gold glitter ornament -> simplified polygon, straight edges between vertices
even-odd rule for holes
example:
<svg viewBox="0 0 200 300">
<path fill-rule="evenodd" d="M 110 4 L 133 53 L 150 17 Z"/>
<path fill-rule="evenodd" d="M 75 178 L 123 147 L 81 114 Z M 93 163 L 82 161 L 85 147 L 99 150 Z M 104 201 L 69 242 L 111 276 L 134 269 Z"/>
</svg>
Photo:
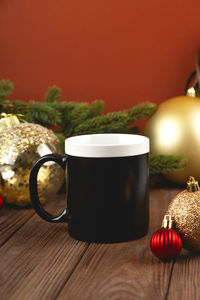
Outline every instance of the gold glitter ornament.
<svg viewBox="0 0 200 300">
<path fill-rule="evenodd" d="M 193 177 L 190 177 L 187 183 L 187 189 L 178 194 L 171 202 L 168 207 L 167 214 L 171 215 L 175 223 L 175 228 L 181 236 L 183 240 L 183 247 L 190 250 L 200 251 L 200 191 L 198 183 Z"/>
<path fill-rule="evenodd" d="M 43 155 L 54 153 L 59 153 L 59 140 L 52 131 L 40 125 L 28 123 L 20 123 L 4 130 L 0 132 L 0 194 L 3 198 L 5 202 L 21 206 L 25 206 L 30 205 L 29 186 L 29 174 L 34 163 Z M 46 162 L 40 169 L 38 176 L 38 188 L 41 202 L 44 202 L 48 195 L 58 190 L 62 185 L 64 177 L 64 172 L 60 166 L 53 162 Z"/>
</svg>

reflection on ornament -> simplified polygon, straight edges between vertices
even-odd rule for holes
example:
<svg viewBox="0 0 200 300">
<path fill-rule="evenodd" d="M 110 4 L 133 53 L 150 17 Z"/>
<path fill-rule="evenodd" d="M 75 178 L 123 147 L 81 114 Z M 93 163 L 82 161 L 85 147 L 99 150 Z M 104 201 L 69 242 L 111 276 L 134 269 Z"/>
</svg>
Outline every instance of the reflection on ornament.
<svg viewBox="0 0 200 300">
<path fill-rule="evenodd" d="M 165 148 L 165 149 L 169 147 L 171 148 L 172 146 L 172 144 L 176 144 L 178 142 L 180 135 L 181 127 L 176 118 L 170 117 L 166 117 L 165 119 L 164 117 L 160 124 L 159 128 L 157 144 L 159 145 L 162 144 Z"/>
<path fill-rule="evenodd" d="M 147 123 L 144 132 L 150 139 L 151 147 L 151 154 L 176 155 L 181 155 L 188 159 L 188 165 L 182 170 L 166 175 L 171 180 L 180 183 L 184 183 L 191 174 L 200 179 L 200 129 L 200 99 L 186 96 L 174 98 L 160 104 L 157 111 L 153 115 Z"/>
<path fill-rule="evenodd" d="M 192 87 L 188 89 L 187 92 L 187 96 L 191 97 L 195 97 L 196 95 L 196 93 L 194 87 Z"/>
<path fill-rule="evenodd" d="M 167 214 L 169 214 L 174 218 L 175 224 L 176 229 L 181 235 L 183 239 L 183 244 L 186 249 L 200 251 L 200 191 L 198 183 L 193 177 L 190 177 L 187 183 L 187 189 L 178 194 L 171 202 L 168 207 Z"/>
<path fill-rule="evenodd" d="M 3 179 L 6 180 L 12 178 L 14 176 L 14 172 L 11 168 L 11 166 L 7 165 L 8 166 L 3 166 L 0 168 L 1 172 L 0 170 Z"/>
<path fill-rule="evenodd" d="M 52 152 L 49 147 L 45 144 L 41 144 L 37 147 L 37 151 L 40 156 L 44 156 L 45 155 L 53 153 Z"/>
<path fill-rule="evenodd" d="M 0 193 L 6 202 L 21 206 L 30 204 L 29 187 L 29 177 L 30 171 L 34 163 L 43 155 L 53 153 L 59 153 L 59 141 L 52 131 L 38 125 L 26 123 L 22 123 L 0 132 Z M 50 162 L 50 164 L 46 164 L 41 167 L 38 176 L 38 189 L 42 203 L 47 196 L 47 195 L 57 191 L 62 185 L 64 177 L 64 172 L 60 166 L 53 162 Z"/>
</svg>

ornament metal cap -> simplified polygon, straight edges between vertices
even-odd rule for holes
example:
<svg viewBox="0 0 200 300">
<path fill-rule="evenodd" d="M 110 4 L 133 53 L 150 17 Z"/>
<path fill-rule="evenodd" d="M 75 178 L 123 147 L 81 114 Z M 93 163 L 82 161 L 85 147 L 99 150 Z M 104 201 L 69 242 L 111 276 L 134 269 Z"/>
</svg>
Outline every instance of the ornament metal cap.
<svg viewBox="0 0 200 300">
<path fill-rule="evenodd" d="M 18 125 L 20 122 L 17 116 L 17 115 L 2 113 L 0 115 L 0 132 L 1 132 L 6 129 L 9 128 L 10 128 L 15 125 Z"/>
<path fill-rule="evenodd" d="M 194 177 L 190 176 L 188 181 L 187 182 L 187 190 L 188 192 L 192 192 L 199 191 L 200 190 L 198 182 Z"/>
<path fill-rule="evenodd" d="M 173 220 L 171 216 L 172 215 L 165 215 L 163 220 L 162 223 L 162 228 L 167 228 L 171 229 L 173 226 L 174 221 Z"/>
</svg>

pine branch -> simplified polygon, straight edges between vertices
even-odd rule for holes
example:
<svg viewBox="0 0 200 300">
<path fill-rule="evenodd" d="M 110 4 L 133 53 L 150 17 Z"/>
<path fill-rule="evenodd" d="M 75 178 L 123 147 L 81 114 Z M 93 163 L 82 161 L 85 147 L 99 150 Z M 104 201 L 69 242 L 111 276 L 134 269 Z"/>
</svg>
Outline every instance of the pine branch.
<svg viewBox="0 0 200 300">
<path fill-rule="evenodd" d="M 28 122 L 37 123 L 47 127 L 49 126 L 56 125 L 56 130 L 55 134 L 58 136 L 64 150 L 64 142 L 65 138 L 72 135 L 96 133 L 138 133 L 140 129 L 133 124 L 143 118 L 151 116 L 156 111 L 156 105 L 152 103 L 143 103 L 123 111 L 109 113 L 105 115 L 101 115 L 104 109 L 104 102 L 101 100 L 95 100 L 90 104 L 86 103 L 68 102 L 58 102 L 61 92 L 58 87 L 54 86 L 49 89 L 45 97 L 45 102 L 41 103 L 32 101 L 33 102 L 28 102 L 17 100 L 13 101 L 9 101 L 5 98 L 12 93 L 13 85 L 9 80 L 0 80 L 0 112 L 19 114 L 23 114 L 25 118 Z M 150 170 L 151 180 L 157 177 L 156 176 L 180 170 L 187 165 L 187 159 L 180 156 L 150 155 Z"/>
<path fill-rule="evenodd" d="M 50 87 L 47 92 L 45 96 L 45 102 L 50 103 L 54 102 L 58 102 L 61 96 L 61 92 L 60 88 L 54 85 L 55 86 Z"/>
<path fill-rule="evenodd" d="M 92 118 L 86 120 L 75 128 L 73 132 L 73 135 L 83 134 L 90 133 L 113 132 L 111 131 L 116 132 L 118 129 L 126 127 L 128 126 L 127 114 L 122 112 L 116 112 L 112 113 L 109 113 L 103 116 L 99 116 Z"/>
<path fill-rule="evenodd" d="M 150 102 L 146 102 L 138 105 L 128 110 L 126 110 L 129 120 L 130 124 L 135 122 L 143 118 L 151 116 L 156 110 L 156 104 Z"/>
<path fill-rule="evenodd" d="M 146 103 L 140 104 L 134 107 L 129 110 L 127 110 L 120 112 L 113 112 L 102 116 L 98 116 L 87 120 L 83 122 L 75 128 L 72 134 L 74 135 L 90 133 L 114 132 L 124 132 L 131 131 L 130 129 L 130 125 L 136 121 L 144 117 L 150 116 L 155 110 L 156 109 L 156 105 L 152 103 Z"/>
<path fill-rule="evenodd" d="M 150 170 L 150 174 L 151 176 L 173 172 L 183 169 L 187 164 L 188 160 L 185 158 L 181 156 L 163 155 L 152 155 L 151 153 L 149 162 Z"/>
<path fill-rule="evenodd" d="M 65 141 L 66 137 L 64 136 L 62 132 L 54 132 L 56 136 L 57 136 L 60 141 L 60 152 L 63 153 L 64 153 L 65 145 Z"/>
<path fill-rule="evenodd" d="M 90 118 L 95 117 L 99 115 L 103 112 L 105 105 L 104 101 L 102 100 L 95 100 L 89 105 L 88 112 L 88 116 L 86 117 Z"/>
<path fill-rule="evenodd" d="M 64 124 L 69 124 L 74 118 L 78 117 L 79 113 L 80 113 L 88 107 L 88 103 L 84 103 L 68 102 L 62 102 L 61 105 L 63 105 L 62 109 L 62 113 L 63 119 Z"/>
<path fill-rule="evenodd" d="M 140 131 L 139 127 L 135 126 L 133 127 L 129 128 L 131 127 L 120 128 L 122 129 L 118 131 L 118 133 L 133 134 L 139 134 L 140 132 Z"/>
<path fill-rule="evenodd" d="M 88 104 L 86 103 L 78 103 L 80 104 L 75 107 L 69 113 L 68 111 L 67 117 L 67 121 L 68 121 L 66 125 L 65 126 L 64 131 L 68 137 L 69 136 L 73 134 L 72 133 L 75 127 L 81 123 L 85 120 L 87 119 L 88 111 Z"/>
<path fill-rule="evenodd" d="M 87 103 L 80 103 L 70 111 L 72 112 L 68 112 L 68 117 L 67 115 L 68 122 L 65 127 L 65 130 L 64 130 L 67 136 L 68 136 L 72 135 L 76 127 L 80 124 L 87 120 L 97 116 L 100 115 L 104 107 L 104 102 L 101 100 L 94 100 L 90 105 Z"/>
<path fill-rule="evenodd" d="M 36 123 L 40 124 L 44 126 L 55 125 L 59 124 L 61 121 L 61 116 L 60 112 L 56 110 L 52 107 L 46 103 L 42 103 L 30 102 L 27 107 L 27 111 L 28 111 L 25 115 L 27 121 L 31 123 Z"/>
<path fill-rule="evenodd" d="M 1 112 L 17 114 L 25 114 L 27 111 L 27 103 L 25 103 L 19 100 L 9 101 L 10 100 L 6 100 L 1 103 L 0 104 L 0 110 Z"/>
<path fill-rule="evenodd" d="M 13 83 L 11 81 L 7 80 L 3 79 L 5 80 L 0 80 L 0 100 L 4 100 L 7 96 L 11 94 L 14 88 Z"/>
</svg>

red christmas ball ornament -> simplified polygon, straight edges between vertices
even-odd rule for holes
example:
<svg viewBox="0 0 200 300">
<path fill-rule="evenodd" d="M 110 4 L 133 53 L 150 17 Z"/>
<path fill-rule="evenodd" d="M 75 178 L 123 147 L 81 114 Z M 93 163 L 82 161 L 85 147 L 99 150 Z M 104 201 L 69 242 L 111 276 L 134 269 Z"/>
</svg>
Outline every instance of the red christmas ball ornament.
<svg viewBox="0 0 200 300">
<path fill-rule="evenodd" d="M 3 205 L 3 198 L 0 194 L 0 209 Z"/>
<path fill-rule="evenodd" d="M 182 240 L 180 236 L 172 227 L 173 224 L 172 219 L 170 215 L 165 215 L 162 225 L 162 228 L 155 232 L 152 236 L 150 242 L 150 246 L 152 251 L 154 255 L 161 259 L 163 259 L 167 260 L 175 258 L 181 251 L 182 247 Z"/>
</svg>

